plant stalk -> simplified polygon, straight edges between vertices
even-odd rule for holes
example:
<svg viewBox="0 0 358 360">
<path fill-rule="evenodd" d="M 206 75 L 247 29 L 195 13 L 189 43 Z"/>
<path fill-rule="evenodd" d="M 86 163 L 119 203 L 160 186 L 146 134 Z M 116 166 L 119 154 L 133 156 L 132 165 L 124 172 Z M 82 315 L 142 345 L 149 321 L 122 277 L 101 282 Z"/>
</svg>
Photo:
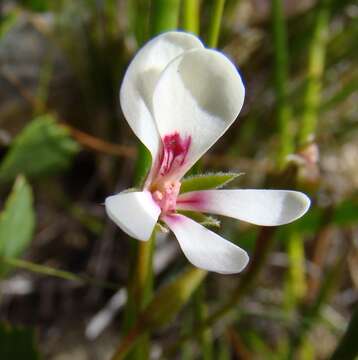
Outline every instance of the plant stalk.
<svg viewBox="0 0 358 360">
<path fill-rule="evenodd" d="M 225 0 L 215 0 L 214 3 L 212 15 L 209 30 L 208 39 L 208 43 L 207 41 L 208 46 L 212 48 L 216 48 L 218 44 L 218 41 L 219 37 L 222 18 L 225 4 Z"/>
</svg>

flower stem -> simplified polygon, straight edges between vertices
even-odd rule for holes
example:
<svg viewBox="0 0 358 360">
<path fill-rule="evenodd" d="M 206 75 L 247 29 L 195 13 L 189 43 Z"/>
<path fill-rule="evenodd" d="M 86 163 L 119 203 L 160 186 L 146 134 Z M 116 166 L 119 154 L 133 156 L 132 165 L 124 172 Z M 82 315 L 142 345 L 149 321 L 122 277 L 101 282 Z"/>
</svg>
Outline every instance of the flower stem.
<svg viewBox="0 0 358 360">
<path fill-rule="evenodd" d="M 313 141 L 317 123 L 320 99 L 322 76 L 324 71 L 325 55 L 326 51 L 327 35 L 330 13 L 330 0 L 322 0 L 318 3 L 316 12 L 312 38 L 309 47 L 306 90 L 304 96 L 302 121 L 299 134 L 299 145 L 302 147 Z"/>
<path fill-rule="evenodd" d="M 198 35 L 200 27 L 199 20 L 200 4 L 200 0 L 183 0 L 183 23 L 182 25 L 184 30 L 195 34 Z"/>
<path fill-rule="evenodd" d="M 286 280 L 286 306 L 288 312 L 292 311 L 303 298 L 306 293 L 307 287 L 305 275 L 305 263 L 304 244 L 302 236 L 298 230 L 291 228 L 288 233 L 287 242 L 287 251 L 289 262 L 289 266 L 287 275 Z"/>
<path fill-rule="evenodd" d="M 283 9 L 283 0 L 272 0 L 272 25 L 274 48 L 274 64 L 275 84 L 276 100 L 277 98 L 276 112 L 279 134 L 279 148 L 277 154 L 277 165 L 282 169 L 285 163 L 288 154 L 290 154 L 293 150 L 293 135 L 291 127 L 291 109 L 287 100 L 288 59 L 287 40 L 286 28 Z"/>
<path fill-rule="evenodd" d="M 153 285 L 153 269 L 152 262 L 155 243 L 156 232 L 154 230 L 149 241 L 142 241 L 138 244 L 136 256 L 135 268 L 132 274 L 131 280 L 128 291 L 128 300 L 125 317 L 125 335 L 129 336 L 128 332 L 136 322 L 139 314 L 143 308 L 147 305 L 151 298 Z M 144 334 L 133 349 L 129 358 L 138 359 L 145 359 L 149 357 L 149 339 L 148 334 Z"/>
<path fill-rule="evenodd" d="M 136 246 L 136 251 L 135 268 L 132 274 L 128 294 L 128 300 L 125 315 L 125 335 L 128 334 L 129 329 L 132 329 L 137 320 L 139 312 L 147 305 L 152 293 L 153 279 L 152 258 L 155 239 L 155 231 L 147 242 L 141 241 Z M 151 4 L 150 35 L 152 37 L 162 32 L 177 28 L 178 23 L 180 0 L 152 0 Z M 138 155 L 135 170 L 135 180 L 136 184 L 140 184 L 149 169 L 151 162 L 150 153 L 141 143 L 138 147 Z M 149 336 L 147 333 L 137 342 L 128 358 L 141 359 L 147 359 L 149 356 Z M 143 12 L 142 14 L 137 6 L 135 17 L 143 17 Z M 139 40 L 146 40 L 144 35 Z"/>
<path fill-rule="evenodd" d="M 216 48 L 218 43 L 219 36 L 221 23 L 225 2 L 225 0 L 215 0 L 212 15 L 211 21 L 209 29 L 208 44 L 208 46 L 212 48 Z"/>
<path fill-rule="evenodd" d="M 180 7 L 180 0 L 152 0 L 152 12 L 151 35 L 153 36 L 169 30 L 173 30 L 177 28 L 178 24 L 179 13 Z"/>
</svg>

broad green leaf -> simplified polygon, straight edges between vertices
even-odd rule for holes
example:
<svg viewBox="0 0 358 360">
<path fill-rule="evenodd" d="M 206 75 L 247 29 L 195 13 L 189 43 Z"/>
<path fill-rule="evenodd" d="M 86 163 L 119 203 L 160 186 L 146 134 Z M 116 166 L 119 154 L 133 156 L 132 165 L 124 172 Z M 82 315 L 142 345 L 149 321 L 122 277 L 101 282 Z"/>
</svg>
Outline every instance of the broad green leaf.
<svg viewBox="0 0 358 360">
<path fill-rule="evenodd" d="M 9 360 L 39 360 L 40 356 L 36 348 L 35 341 L 34 331 L 33 330 L 20 327 L 13 327 L 9 325 L 4 323 L 0 323 L 0 359 Z"/>
<path fill-rule="evenodd" d="M 0 215 L 0 256 L 15 258 L 20 257 L 31 241 L 35 225 L 35 216 L 33 208 L 33 197 L 31 188 L 23 176 L 17 177 L 17 179 L 11 193 L 6 201 L 5 206 Z M 0 259 L 0 276 L 4 275 L 7 272 L 8 268 Z"/>
<path fill-rule="evenodd" d="M 183 179 L 181 186 L 180 192 L 183 193 L 192 191 L 212 189 L 220 188 L 226 185 L 235 179 L 243 173 L 216 173 L 214 174 L 207 174 L 197 175 L 186 178 Z"/>
<path fill-rule="evenodd" d="M 79 146 L 69 135 L 67 129 L 57 124 L 54 118 L 50 115 L 44 115 L 33 120 L 15 139 L 0 166 L 0 181 L 8 181 L 12 180 L 19 174 L 24 174 L 30 177 L 35 177 L 57 173 L 65 169 L 69 166 L 74 155 L 79 150 Z"/>
</svg>

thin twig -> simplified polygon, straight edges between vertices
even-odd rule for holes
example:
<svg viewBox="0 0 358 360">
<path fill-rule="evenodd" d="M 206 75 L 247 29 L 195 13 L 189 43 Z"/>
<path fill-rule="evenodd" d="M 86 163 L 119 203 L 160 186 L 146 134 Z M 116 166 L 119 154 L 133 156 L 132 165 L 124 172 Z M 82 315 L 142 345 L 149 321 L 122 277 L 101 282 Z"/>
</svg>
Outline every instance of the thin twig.
<svg viewBox="0 0 358 360">
<path fill-rule="evenodd" d="M 86 275 L 81 276 L 64 270 L 61 270 L 35 263 L 20 259 L 13 258 L 7 257 L 0 257 L 0 261 L 8 265 L 9 266 L 18 268 L 29 271 L 46 276 L 49 276 L 59 278 L 66 280 L 78 282 L 78 283 L 92 285 L 113 290 L 117 290 L 120 288 L 117 284 L 92 278 Z"/>
</svg>

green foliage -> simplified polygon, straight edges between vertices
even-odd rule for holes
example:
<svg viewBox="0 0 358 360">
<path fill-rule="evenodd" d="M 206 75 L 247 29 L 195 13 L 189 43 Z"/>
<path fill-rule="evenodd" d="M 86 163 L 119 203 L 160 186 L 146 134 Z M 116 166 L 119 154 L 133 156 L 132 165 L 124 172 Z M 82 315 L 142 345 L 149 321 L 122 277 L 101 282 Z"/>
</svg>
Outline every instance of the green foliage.
<svg viewBox="0 0 358 360">
<path fill-rule="evenodd" d="M 48 10 L 51 4 L 51 1 L 45 0 L 21 0 L 21 4 L 25 7 L 32 11 L 39 12 L 43 12 Z"/>
<path fill-rule="evenodd" d="M 169 283 L 161 288 L 140 316 L 140 322 L 144 324 L 145 327 L 152 330 L 162 326 L 166 324 L 175 317 L 181 308 L 186 304 L 193 293 L 205 277 L 207 273 L 206 271 L 189 266 L 187 270 L 182 273 Z"/>
<path fill-rule="evenodd" d="M 332 216 L 330 222 L 335 225 L 341 227 L 353 225 L 358 222 L 358 199 L 353 197 L 344 201 L 343 201 L 335 207 L 332 211 Z M 324 218 L 325 216 L 325 210 L 317 207 L 313 207 L 309 212 L 309 214 L 298 220 L 291 225 L 297 229 L 297 230 L 309 233 L 313 233 L 318 230 L 321 224 L 325 222 Z"/>
<path fill-rule="evenodd" d="M 10 30 L 15 23 L 16 23 L 18 17 L 16 11 L 13 11 L 5 15 L 3 19 L 1 19 L 0 24 L 0 39 L 6 34 L 8 30 Z"/>
<path fill-rule="evenodd" d="M 190 211 L 177 211 L 190 218 L 204 226 L 209 227 L 219 228 L 220 226 L 220 221 L 214 217 L 202 214 L 202 213 Z"/>
<path fill-rule="evenodd" d="M 32 191 L 29 185 L 26 181 L 24 177 L 20 176 L 16 181 L 12 191 L 6 202 L 5 207 L 0 215 L 0 257 L 8 257 L 15 258 L 21 256 L 31 241 L 35 225 L 35 216 L 33 206 L 33 198 Z M 8 267 L 0 261 L 0 276 L 5 274 L 8 270 Z"/>
<path fill-rule="evenodd" d="M 4 323 L 0 323 L 0 359 L 9 360 L 39 360 L 40 356 L 36 348 L 34 335 L 34 331 L 32 330 L 20 327 L 13 327 Z"/>
<path fill-rule="evenodd" d="M 17 175 L 22 173 L 30 177 L 37 177 L 57 173 L 67 168 L 70 164 L 73 157 L 79 149 L 78 144 L 70 137 L 67 129 L 59 125 L 51 115 L 46 115 L 38 117 L 34 120 L 16 137 L 4 159 L 0 166 L 0 181 L 4 182 L 13 180 Z"/>
<path fill-rule="evenodd" d="M 228 184 L 242 174 L 240 173 L 217 173 L 213 174 L 209 174 L 197 175 L 193 176 L 183 179 L 181 186 L 180 192 L 183 193 L 200 190 L 215 189 L 220 188 Z"/>
</svg>

